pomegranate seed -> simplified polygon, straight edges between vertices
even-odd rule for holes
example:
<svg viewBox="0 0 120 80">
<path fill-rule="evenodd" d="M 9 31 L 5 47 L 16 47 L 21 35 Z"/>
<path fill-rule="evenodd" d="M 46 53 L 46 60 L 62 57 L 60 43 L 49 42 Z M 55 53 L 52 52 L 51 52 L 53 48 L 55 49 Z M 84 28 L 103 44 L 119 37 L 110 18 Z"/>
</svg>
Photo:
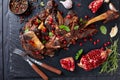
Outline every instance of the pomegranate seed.
<svg viewBox="0 0 120 80">
<path fill-rule="evenodd" d="M 48 20 L 51 22 L 53 22 L 53 18 L 52 17 Z"/>
<path fill-rule="evenodd" d="M 56 36 L 59 38 L 62 36 L 58 35 Z"/>
<path fill-rule="evenodd" d="M 53 28 L 55 28 L 55 26 L 53 25 L 50 26 Z"/>
<path fill-rule="evenodd" d="M 112 43 L 108 41 L 107 44 L 110 45 Z"/>
<path fill-rule="evenodd" d="M 48 22 L 51 26 L 52 22 L 51 21 Z"/>
<path fill-rule="evenodd" d="M 63 43 L 66 44 L 67 43 L 64 39 Z"/>
<path fill-rule="evenodd" d="M 48 40 L 49 38 L 50 37 L 46 36 L 45 39 Z"/>
<path fill-rule="evenodd" d="M 93 44 L 96 45 L 97 43 L 98 42 L 94 41 Z"/>
<path fill-rule="evenodd" d="M 67 15 L 67 18 L 71 18 L 71 15 Z"/>
<path fill-rule="evenodd" d="M 68 50 L 68 48 L 64 48 L 64 50 Z"/>
<path fill-rule="evenodd" d="M 101 50 L 104 50 L 104 47 L 102 47 Z"/>
<path fill-rule="evenodd" d="M 83 45 L 81 41 L 79 45 L 82 46 Z"/>
<path fill-rule="evenodd" d="M 86 19 L 90 18 L 86 15 L 85 18 Z"/>
<path fill-rule="evenodd" d="M 41 53 L 38 51 L 36 51 L 35 54 L 37 54 L 37 55 Z"/>
<path fill-rule="evenodd" d="M 84 38 L 84 42 L 88 41 L 86 40 L 88 39 Z"/>
<path fill-rule="evenodd" d="M 93 39 L 92 38 L 89 39 L 92 43 Z"/>
<path fill-rule="evenodd" d="M 45 28 L 41 31 L 46 32 L 48 30 Z"/>
<path fill-rule="evenodd" d="M 101 42 L 99 41 L 101 40 L 97 39 L 97 43 Z"/>
<path fill-rule="evenodd" d="M 105 47 L 108 45 L 105 43 L 104 46 Z"/>
<path fill-rule="evenodd" d="M 80 7 L 81 5 L 82 4 L 78 3 L 77 6 Z"/>
</svg>

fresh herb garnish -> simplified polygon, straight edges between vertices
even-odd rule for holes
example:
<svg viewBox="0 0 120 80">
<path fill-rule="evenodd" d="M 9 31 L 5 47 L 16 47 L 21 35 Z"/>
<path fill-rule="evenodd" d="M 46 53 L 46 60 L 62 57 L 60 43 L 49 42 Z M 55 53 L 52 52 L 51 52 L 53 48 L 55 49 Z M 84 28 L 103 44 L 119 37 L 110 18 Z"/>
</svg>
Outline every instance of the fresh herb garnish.
<svg viewBox="0 0 120 80">
<path fill-rule="evenodd" d="M 81 49 L 76 53 L 75 60 L 79 60 L 78 59 L 83 52 L 83 49 Z"/>
<path fill-rule="evenodd" d="M 43 40 L 42 43 L 45 44 L 46 42 L 46 40 Z"/>
<path fill-rule="evenodd" d="M 41 1 L 40 4 L 40 6 L 44 7 L 45 5 L 43 1 Z"/>
<path fill-rule="evenodd" d="M 107 28 L 103 25 L 99 27 L 101 28 L 100 29 L 101 33 L 105 35 L 106 33 L 107 35 Z"/>
<path fill-rule="evenodd" d="M 100 73 L 114 73 L 118 68 L 118 60 L 119 62 L 118 55 L 119 57 L 118 48 L 118 43 L 119 39 L 117 39 L 117 40 L 113 42 L 113 43 L 110 47 L 110 48 L 112 51 L 108 57 L 106 62 L 104 62 L 100 71 Z"/>
<path fill-rule="evenodd" d="M 80 18 L 80 22 L 84 21 L 82 20 L 84 19 Z"/>
<path fill-rule="evenodd" d="M 25 33 L 29 31 L 29 29 L 27 27 L 24 32 Z"/>
<path fill-rule="evenodd" d="M 74 30 L 78 30 L 79 28 L 78 24 L 77 26 L 74 27 Z"/>
<path fill-rule="evenodd" d="M 51 32 L 49 32 L 49 36 L 52 37 L 54 34 Z"/>
<path fill-rule="evenodd" d="M 41 20 L 37 19 L 37 22 L 40 23 L 41 23 Z"/>
<path fill-rule="evenodd" d="M 60 25 L 59 28 L 65 30 L 65 31 L 70 32 L 70 28 L 69 27 L 64 25 Z"/>
</svg>

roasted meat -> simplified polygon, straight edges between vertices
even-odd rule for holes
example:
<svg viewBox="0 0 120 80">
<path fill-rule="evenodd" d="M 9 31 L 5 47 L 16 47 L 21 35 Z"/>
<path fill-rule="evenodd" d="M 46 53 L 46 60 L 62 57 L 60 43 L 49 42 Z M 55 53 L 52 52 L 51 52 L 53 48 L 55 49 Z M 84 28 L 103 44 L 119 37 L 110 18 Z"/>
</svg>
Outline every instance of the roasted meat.
<svg viewBox="0 0 120 80">
<path fill-rule="evenodd" d="M 89 71 L 99 66 L 106 61 L 108 55 L 110 54 L 111 50 L 109 49 L 105 50 L 99 49 L 94 49 L 96 50 L 92 50 L 85 55 L 81 57 L 83 58 L 80 59 L 80 63 L 78 63 L 78 66 L 86 70 L 87 71 Z"/>
<path fill-rule="evenodd" d="M 79 20 L 78 17 L 75 13 L 75 12 L 71 10 L 72 11 L 69 11 L 67 15 L 64 19 L 64 25 L 69 26 L 72 31 L 74 28 L 74 26 L 80 25 L 78 24 Z"/>
<path fill-rule="evenodd" d="M 55 51 L 61 48 L 65 48 L 69 46 L 69 45 L 74 43 L 76 40 L 80 39 L 85 38 L 94 34 L 98 32 L 97 31 L 96 28 L 90 25 L 91 23 L 88 23 L 87 26 L 85 25 L 81 25 L 81 21 L 80 23 L 78 17 L 74 11 L 69 11 L 66 17 L 64 19 L 62 16 L 60 12 L 57 8 L 57 4 L 52 0 L 49 0 L 45 8 L 39 13 L 35 16 L 30 19 L 29 20 L 25 25 L 20 31 L 20 37 L 21 43 L 26 52 L 27 52 L 32 56 L 35 58 L 39 58 L 40 59 L 44 58 L 45 55 L 49 56 L 53 56 Z M 111 15 L 109 16 L 116 15 L 116 13 L 112 11 L 114 13 Z M 107 20 L 109 15 L 103 19 L 106 19 L 107 17 Z M 118 16 L 114 18 L 115 20 L 118 17 Z M 95 21 L 99 21 L 99 19 L 95 20 Z M 113 18 L 109 18 L 109 19 L 113 19 Z M 89 27 L 86 27 L 88 26 L 89 24 Z M 77 29 L 75 28 L 76 26 L 77 28 Z"/>
</svg>

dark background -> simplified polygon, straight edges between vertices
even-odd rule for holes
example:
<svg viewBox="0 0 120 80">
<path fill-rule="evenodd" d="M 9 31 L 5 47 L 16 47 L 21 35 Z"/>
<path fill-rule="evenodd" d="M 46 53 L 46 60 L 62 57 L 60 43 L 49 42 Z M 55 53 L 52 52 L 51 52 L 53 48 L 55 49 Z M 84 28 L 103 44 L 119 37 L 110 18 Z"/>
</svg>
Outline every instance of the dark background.
<svg viewBox="0 0 120 80">
<path fill-rule="evenodd" d="M 19 41 L 18 34 L 19 36 L 19 29 L 25 24 L 19 24 L 18 19 L 19 21 L 19 17 L 11 13 L 8 8 L 8 1 L 10 0 L 0 0 L 0 80 L 37 80 L 41 80 L 39 77 L 31 68 L 27 63 L 23 61 L 21 57 L 17 56 L 12 54 L 12 50 L 17 47 L 17 48 L 21 48 Z M 99 68 L 96 69 L 90 72 L 84 72 L 84 70 L 80 69 L 79 70 L 77 66 L 77 70 L 81 72 L 74 71 L 76 72 L 74 73 L 67 72 L 67 71 L 60 68 L 60 65 L 57 65 L 60 58 L 65 57 L 69 55 L 69 56 L 73 56 L 74 54 L 80 47 L 76 47 L 79 45 L 77 45 L 70 46 L 70 48 L 71 51 L 66 51 L 62 50 L 56 55 L 57 57 L 52 58 L 54 59 L 47 58 L 46 60 L 42 60 L 45 62 L 56 67 L 57 67 L 63 71 L 64 71 L 64 75 L 60 76 L 58 76 L 50 72 L 47 72 L 47 70 L 41 68 L 50 78 L 50 80 L 120 80 L 120 68 L 114 75 L 106 74 L 99 74 L 98 72 Z M 85 15 L 94 16 L 90 11 L 91 10 L 88 10 L 86 5 L 87 5 L 93 0 L 75 0 L 74 7 L 78 2 L 82 3 L 82 7 L 81 8 L 75 7 L 73 8 L 78 15 L 80 17 L 84 17 Z M 85 45 L 84 47 L 86 50 L 86 52 L 90 50 L 89 48 L 98 48 L 104 43 L 101 43 L 107 41 L 107 40 L 109 36 L 104 37 L 99 34 L 97 34 L 97 35 L 93 37 L 94 39 L 100 37 L 102 41 L 97 47 L 89 46 L 90 45 Z M 120 0 L 111 0 L 115 5 L 116 3 L 116 8 L 120 10 Z M 115 23 L 111 23 L 105 24 L 108 26 L 114 26 L 114 24 L 117 23 L 120 28 L 120 19 L 116 21 L 115 22 Z M 30 18 L 31 17 L 38 12 L 39 12 L 40 9 L 35 9 L 31 15 L 27 16 L 28 17 Z M 109 8 L 105 6 L 100 9 L 100 13 L 99 12 L 95 14 L 97 15 L 101 13 L 105 11 L 106 8 Z M 67 10 L 64 9 L 63 6 L 59 6 L 60 11 L 61 9 L 66 15 Z M 102 23 L 98 23 L 99 26 Z M 120 34 L 120 30 L 118 34 L 119 36 Z M 109 29 L 111 28 L 107 27 L 109 31 Z M 92 44 L 88 42 L 87 44 Z M 63 53 L 66 53 L 64 56 Z M 45 2 L 48 0 L 44 0 Z M 57 2 L 60 0 L 56 0 Z"/>
</svg>

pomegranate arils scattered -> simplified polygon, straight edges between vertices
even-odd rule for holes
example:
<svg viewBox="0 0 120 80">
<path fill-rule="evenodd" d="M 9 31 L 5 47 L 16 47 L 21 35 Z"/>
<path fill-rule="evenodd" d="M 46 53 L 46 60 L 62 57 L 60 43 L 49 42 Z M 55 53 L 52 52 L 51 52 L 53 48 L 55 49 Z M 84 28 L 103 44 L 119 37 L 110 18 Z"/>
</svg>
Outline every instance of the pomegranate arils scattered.
<svg viewBox="0 0 120 80">
<path fill-rule="evenodd" d="M 109 42 L 104 43 L 104 47 L 106 47 L 112 43 L 108 41 Z"/>
<path fill-rule="evenodd" d="M 91 38 L 88 40 L 92 42 L 94 40 Z"/>
<path fill-rule="evenodd" d="M 35 54 L 37 54 L 37 55 L 41 53 L 38 51 L 36 51 Z"/>
<path fill-rule="evenodd" d="M 87 40 L 87 38 L 82 39 L 84 40 L 85 43 Z"/>
<path fill-rule="evenodd" d="M 47 40 L 49 40 L 49 37 L 47 36 L 44 38 Z"/>
<path fill-rule="evenodd" d="M 64 50 L 68 50 L 70 48 L 64 48 Z"/>
<path fill-rule="evenodd" d="M 101 42 L 99 41 L 101 40 L 97 39 L 97 43 Z"/>
<path fill-rule="evenodd" d="M 104 43 L 104 47 L 107 47 L 107 45 L 108 44 Z"/>
<path fill-rule="evenodd" d="M 104 50 L 104 47 L 101 47 L 101 50 Z"/>
<path fill-rule="evenodd" d="M 64 39 L 63 43 L 66 44 L 67 43 Z"/>
<path fill-rule="evenodd" d="M 53 23 L 53 18 L 52 17 L 49 19 L 51 23 L 52 21 Z"/>
<path fill-rule="evenodd" d="M 86 15 L 85 18 L 86 19 L 88 19 L 90 17 Z"/>
<path fill-rule="evenodd" d="M 94 41 L 93 44 L 96 45 L 97 43 L 98 42 Z"/>
<path fill-rule="evenodd" d="M 112 43 L 108 41 L 107 44 L 110 45 Z"/>
<path fill-rule="evenodd" d="M 71 18 L 71 15 L 67 15 L 67 18 Z"/>
<path fill-rule="evenodd" d="M 44 32 L 46 32 L 48 30 L 45 28 L 41 30 Z"/>
<path fill-rule="evenodd" d="M 81 5 L 82 4 L 78 3 L 77 6 L 80 7 Z"/>
<path fill-rule="evenodd" d="M 81 41 L 79 45 L 82 46 L 83 44 Z"/>
<path fill-rule="evenodd" d="M 51 21 L 48 22 L 51 26 L 52 22 Z"/>
</svg>

